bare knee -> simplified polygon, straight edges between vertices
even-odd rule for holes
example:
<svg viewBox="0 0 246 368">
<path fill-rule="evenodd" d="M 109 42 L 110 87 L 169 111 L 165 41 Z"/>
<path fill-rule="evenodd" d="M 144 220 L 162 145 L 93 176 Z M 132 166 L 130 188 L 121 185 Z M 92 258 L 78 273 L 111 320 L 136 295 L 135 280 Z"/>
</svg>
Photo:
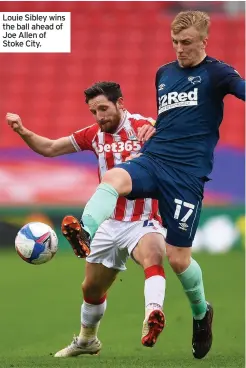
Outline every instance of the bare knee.
<svg viewBox="0 0 246 368">
<path fill-rule="evenodd" d="M 89 281 L 85 279 L 82 284 L 82 289 L 83 295 L 85 299 L 89 299 L 93 301 L 97 301 L 103 297 L 106 293 L 106 291 L 98 282 L 90 281 Z"/>
<path fill-rule="evenodd" d="M 169 257 L 168 256 L 169 263 L 173 270 L 176 274 L 179 274 L 185 271 L 188 267 L 190 263 L 190 260 L 185 260 L 181 257 L 173 255 Z"/>
<path fill-rule="evenodd" d="M 132 190 L 132 182 L 130 174 L 125 170 L 120 168 L 115 168 L 106 172 L 102 179 L 102 183 L 105 183 L 110 185 L 117 191 L 120 196 L 123 196 L 129 194 Z"/>
<path fill-rule="evenodd" d="M 191 248 L 182 248 L 169 245 L 167 245 L 167 256 L 169 263 L 173 270 L 176 274 L 179 274 L 183 272 L 187 269 L 190 264 L 191 258 Z"/>
<path fill-rule="evenodd" d="M 162 265 L 163 263 L 164 254 L 163 249 L 156 247 L 153 253 L 149 253 L 144 255 L 141 265 L 142 265 L 144 269 L 145 269 L 154 265 Z"/>
<path fill-rule="evenodd" d="M 133 251 L 132 255 L 136 262 L 138 263 L 145 269 L 154 265 L 162 265 L 163 263 L 164 256 L 165 252 L 165 244 L 163 236 L 159 234 L 150 233 L 143 236 L 136 247 Z"/>
<path fill-rule="evenodd" d="M 107 268 L 101 264 L 92 263 L 86 262 L 85 278 L 82 284 L 82 291 L 85 299 L 89 299 L 97 303 L 101 298 L 103 298 L 114 281 L 119 271 L 114 269 Z"/>
</svg>

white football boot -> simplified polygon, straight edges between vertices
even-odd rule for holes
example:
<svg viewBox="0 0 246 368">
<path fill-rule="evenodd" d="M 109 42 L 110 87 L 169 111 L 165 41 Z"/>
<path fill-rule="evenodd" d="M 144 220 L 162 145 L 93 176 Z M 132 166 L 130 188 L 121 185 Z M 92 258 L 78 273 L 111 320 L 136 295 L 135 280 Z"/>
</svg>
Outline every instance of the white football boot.
<svg viewBox="0 0 246 368">
<path fill-rule="evenodd" d="M 102 347 L 100 340 L 96 337 L 92 340 L 84 343 L 79 341 L 79 337 L 74 336 L 72 343 L 63 349 L 57 352 L 54 356 L 54 357 L 58 357 L 62 358 L 71 357 L 77 356 L 83 354 L 89 354 L 91 355 L 98 354 Z"/>
</svg>

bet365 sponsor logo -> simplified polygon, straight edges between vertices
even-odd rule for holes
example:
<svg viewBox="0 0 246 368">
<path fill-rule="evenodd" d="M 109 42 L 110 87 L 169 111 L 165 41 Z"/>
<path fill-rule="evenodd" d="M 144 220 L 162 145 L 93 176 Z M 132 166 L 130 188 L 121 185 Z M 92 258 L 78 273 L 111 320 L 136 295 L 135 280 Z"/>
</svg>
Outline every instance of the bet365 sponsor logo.
<svg viewBox="0 0 246 368">
<path fill-rule="evenodd" d="M 193 88 L 195 89 L 191 91 L 187 93 L 188 92 L 179 92 L 181 93 L 175 92 L 171 92 L 159 97 L 159 105 L 158 114 L 163 113 L 161 112 L 167 111 L 174 108 L 186 106 L 193 106 L 198 104 L 198 88 Z"/>
<path fill-rule="evenodd" d="M 139 152 L 139 151 L 141 148 L 141 144 L 137 141 L 132 141 L 128 140 L 124 142 L 121 141 L 112 143 L 113 144 L 98 144 L 98 153 L 108 152 L 119 153 L 126 151 L 129 152 Z"/>
</svg>

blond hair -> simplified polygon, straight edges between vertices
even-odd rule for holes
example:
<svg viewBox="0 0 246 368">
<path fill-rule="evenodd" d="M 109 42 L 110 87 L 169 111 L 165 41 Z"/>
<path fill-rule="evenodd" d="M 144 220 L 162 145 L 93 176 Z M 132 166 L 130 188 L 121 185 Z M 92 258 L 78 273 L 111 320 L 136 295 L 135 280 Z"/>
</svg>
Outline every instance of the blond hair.
<svg viewBox="0 0 246 368">
<path fill-rule="evenodd" d="M 175 35 L 176 34 L 177 34 L 183 30 L 192 27 L 196 28 L 199 32 L 202 38 L 206 37 L 208 35 L 210 23 L 210 18 L 208 14 L 204 12 L 200 11 L 184 11 L 177 14 L 177 15 L 171 24 L 171 29 Z"/>
</svg>

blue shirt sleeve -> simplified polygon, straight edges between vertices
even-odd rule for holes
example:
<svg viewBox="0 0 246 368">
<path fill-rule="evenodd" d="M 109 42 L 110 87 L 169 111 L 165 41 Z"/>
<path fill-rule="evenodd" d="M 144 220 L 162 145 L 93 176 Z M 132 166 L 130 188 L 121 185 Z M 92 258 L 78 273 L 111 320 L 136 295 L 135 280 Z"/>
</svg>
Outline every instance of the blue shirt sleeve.
<svg viewBox="0 0 246 368">
<path fill-rule="evenodd" d="M 220 66 L 216 71 L 216 80 L 217 78 L 216 88 L 218 88 L 222 94 L 224 96 L 228 94 L 231 94 L 240 99 L 245 101 L 245 90 L 246 86 L 245 81 L 233 67 L 223 63 L 224 64 L 220 64 Z"/>
</svg>

